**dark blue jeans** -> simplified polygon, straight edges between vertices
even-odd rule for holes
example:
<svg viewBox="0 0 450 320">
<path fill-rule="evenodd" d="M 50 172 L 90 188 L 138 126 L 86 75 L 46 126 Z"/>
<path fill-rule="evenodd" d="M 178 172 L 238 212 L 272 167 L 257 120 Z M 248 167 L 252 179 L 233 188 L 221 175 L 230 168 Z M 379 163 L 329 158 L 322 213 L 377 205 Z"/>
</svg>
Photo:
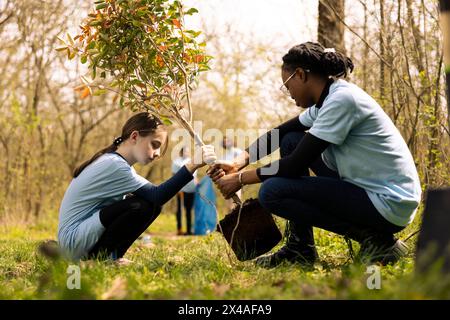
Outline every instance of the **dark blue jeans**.
<svg viewBox="0 0 450 320">
<path fill-rule="evenodd" d="M 390 223 L 382 216 L 373 205 L 365 190 L 351 183 L 341 180 L 336 172 L 328 168 L 320 157 L 310 166 L 316 176 L 311 177 L 308 170 L 298 177 L 286 178 L 273 177 L 263 182 L 259 192 L 259 200 L 261 205 L 276 215 L 294 222 L 297 235 L 304 245 L 314 246 L 313 227 L 324 229 L 350 238 L 362 243 L 368 235 L 375 235 L 391 242 L 395 239 L 393 234 L 405 228 Z M 306 133 L 292 132 L 283 137 L 280 147 L 281 158 L 292 152 Z"/>
<path fill-rule="evenodd" d="M 187 234 L 192 234 L 192 213 L 191 213 L 194 203 L 195 196 L 195 192 L 189 193 L 191 192 L 183 192 L 182 196 L 179 192 L 177 195 L 177 209 L 176 214 L 177 226 L 177 230 L 181 232 L 182 226 L 182 216 L 183 204 L 185 209 L 186 215 Z"/>
<path fill-rule="evenodd" d="M 134 242 L 150 225 L 157 218 L 160 213 L 162 208 L 139 197 L 132 196 L 117 202 L 100 210 L 100 220 L 105 229 L 99 240 L 89 252 L 89 257 L 98 259 L 109 258 L 117 259 L 122 257 Z"/>
</svg>

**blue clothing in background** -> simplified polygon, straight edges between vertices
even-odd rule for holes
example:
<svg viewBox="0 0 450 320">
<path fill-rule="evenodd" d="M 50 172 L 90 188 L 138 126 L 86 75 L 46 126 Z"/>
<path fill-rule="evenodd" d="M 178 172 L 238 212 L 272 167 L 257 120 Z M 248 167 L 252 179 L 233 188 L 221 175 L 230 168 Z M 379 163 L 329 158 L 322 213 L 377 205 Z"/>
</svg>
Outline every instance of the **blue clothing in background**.
<svg viewBox="0 0 450 320">
<path fill-rule="evenodd" d="M 212 180 L 206 175 L 200 182 L 197 186 L 197 191 L 195 195 L 194 206 L 195 213 L 194 230 L 194 234 L 199 235 L 205 235 L 210 233 L 216 230 L 217 219 L 216 212 L 216 196 L 215 194 Z"/>
</svg>

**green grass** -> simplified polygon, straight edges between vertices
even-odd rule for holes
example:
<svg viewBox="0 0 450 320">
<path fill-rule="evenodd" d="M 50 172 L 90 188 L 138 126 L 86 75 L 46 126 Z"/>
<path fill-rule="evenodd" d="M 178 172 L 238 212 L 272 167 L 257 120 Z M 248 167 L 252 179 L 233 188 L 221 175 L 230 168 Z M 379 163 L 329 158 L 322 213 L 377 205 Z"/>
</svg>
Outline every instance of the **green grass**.
<svg viewBox="0 0 450 320">
<path fill-rule="evenodd" d="M 42 240 L 55 238 L 56 221 L 27 226 L 2 226 L 0 245 L 0 299 L 206 299 L 421 299 L 450 298 L 450 281 L 440 278 L 437 273 L 419 278 L 414 276 L 413 254 L 393 266 L 381 267 L 381 290 L 369 290 L 366 285 L 366 266 L 354 264 L 350 261 L 346 244 L 341 237 L 316 229 L 316 239 L 321 261 L 311 270 L 304 270 L 296 265 L 285 265 L 269 270 L 255 266 L 252 262 L 242 263 L 228 257 L 229 247 L 220 234 L 216 233 L 207 236 L 175 237 L 175 217 L 166 213 L 160 216 L 147 232 L 152 235 L 153 248 L 145 247 L 138 240 L 127 253 L 125 257 L 134 261 L 132 266 L 119 266 L 108 262 L 90 261 L 80 263 L 81 277 L 81 289 L 69 290 L 66 285 L 68 277 L 67 268 L 71 263 L 66 261 L 51 262 L 37 253 L 36 247 Z M 415 228 L 411 227 L 404 234 L 411 232 Z"/>
</svg>

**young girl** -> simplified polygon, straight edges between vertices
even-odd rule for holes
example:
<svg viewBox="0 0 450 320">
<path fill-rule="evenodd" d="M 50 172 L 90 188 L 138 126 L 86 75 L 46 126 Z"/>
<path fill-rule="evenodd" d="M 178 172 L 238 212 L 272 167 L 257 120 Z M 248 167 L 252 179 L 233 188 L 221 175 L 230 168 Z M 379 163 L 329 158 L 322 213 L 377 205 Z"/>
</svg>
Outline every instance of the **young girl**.
<svg viewBox="0 0 450 320">
<path fill-rule="evenodd" d="M 406 253 L 406 246 L 393 236 L 412 222 L 421 197 L 421 186 L 413 158 L 403 138 L 391 120 L 376 101 L 355 85 L 338 78 L 346 75 L 354 69 L 350 59 L 332 49 L 326 49 L 318 43 L 307 42 L 293 47 L 283 58 L 281 73 L 283 84 L 281 88 L 294 100 L 297 106 L 307 108 L 303 113 L 277 127 L 280 144 L 281 159 L 269 165 L 279 168 L 276 173 L 270 173 L 265 167 L 238 172 L 250 162 L 274 151 L 273 131 L 263 135 L 240 157 L 234 159 L 233 164 L 216 165 L 209 173 L 226 198 L 246 184 L 262 183 L 259 193 L 259 200 L 262 206 L 289 221 L 289 235 L 286 245 L 274 254 L 258 258 L 256 262 L 265 266 L 275 266 L 284 261 L 312 264 L 318 257 L 314 244 L 313 227 L 318 227 L 343 235 L 361 243 L 360 257 L 369 256 L 369 262 L 393 263 Z M 316 176 L 310 178 L 308 169 L 312 169 Z M 268 145 L 267 150 L 263 150 L 262 145 Z"/>
<path fill-rule="evenodd" d="M 213 147 L 209 145 L 202 147 L 203 164 L 188 163 L 167 181 L 157 186 L 137 174 L 132 166 L 136 163 L 145 165 L 160 157 L 167 147 L 168 133 L 160 120 L 146 112 L 133 115 L 123 126 L 121 136 L 115 139 L 112 145 L 98 152 L 74 171 L 74 177 L 65 193 L 60 209 L 58 233 L 59 244 L 68 257 L 75 260 L 93 258 L 109 258 L 115 260 L 122 258 L 134 241 L 142 234 L 161 212 L 162 205 L 172 198 L 185 185 L 193 179 L 192 173 L 197 169 L 216 160 Z"/>
</svg>

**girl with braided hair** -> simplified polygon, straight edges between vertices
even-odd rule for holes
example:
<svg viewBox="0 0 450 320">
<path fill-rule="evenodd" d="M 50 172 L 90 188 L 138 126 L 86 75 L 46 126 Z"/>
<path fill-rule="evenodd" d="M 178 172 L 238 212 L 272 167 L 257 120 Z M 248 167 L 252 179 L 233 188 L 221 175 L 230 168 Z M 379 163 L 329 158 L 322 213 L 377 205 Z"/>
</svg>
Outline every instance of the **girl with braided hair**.
<svg viewBox="0 0 450 320">
<path fill-rule="evenodd" d="M 73 179 L 67 189 L 60 207 L 58 234 L 59 245 L 68 258 L 75 260 L 94 258 L 115 260 L 119 263 L 128 263 L 129 260 L 122 258 L 132 244 L 160 214 L 162 206 L 179 192 L 187 184 L 192 180 L 195 170 L 217 160 L 212 145 L 202 146 L 203 162 L 199 164 L 191 161 L 183 165 L 179 171 L 168 180 L 159 185 L 155 185 L 136 173 L 133 166 L 136 162 L 145 165 L 161 157 L 166 150 L 168 137 L 167 129 L 159 119 L 146 112 L 140 112 L 129 118 L 123 127 L 121 136 L 115 139 L 110 146 L 98 152 L 90 159 L 79 166 L 74 172 Z"/>
<path fill-rule="evenodd" d="M 283 84 L 280 89 L 291 97 L 298 107 L 307 108 L 304 112 L 258 138 L 243 154 L 227 164 L 217 164 L 208 172 L 226 198 L 246 184 L 262 183 L 259 193 L 260 204 L 273 213 L 288 220 L 286 245 L 276 253 L 258 258 L 255 262 L 264 266 L 273 267 L 284 261 L 297 262 L 312 265 L 318 257 L 314 242 L 313 227 L 325 229 L 357 241 L 361 244 L 359 257 L 366 262 L 393 263 L 407 253 L 407 246 L 393 235 L 413 221 L 421 196 L 421 186 L 413 158 L 402 136 L 388 116 L 371 96 L 354 84 L 343 80 L 354 68 L 352 60 L 331 48 L 325 48 L 319 43 L 307 42 L 293 47 L 283 57 L 281 75 Z M 263 167 L 251 170 L 241 170 L 246 166 L 275 151 L 279 146 L 281 158 Z M 316 176 L 309 176 L 309 168 L 314 172 Z"/>
</svg>

